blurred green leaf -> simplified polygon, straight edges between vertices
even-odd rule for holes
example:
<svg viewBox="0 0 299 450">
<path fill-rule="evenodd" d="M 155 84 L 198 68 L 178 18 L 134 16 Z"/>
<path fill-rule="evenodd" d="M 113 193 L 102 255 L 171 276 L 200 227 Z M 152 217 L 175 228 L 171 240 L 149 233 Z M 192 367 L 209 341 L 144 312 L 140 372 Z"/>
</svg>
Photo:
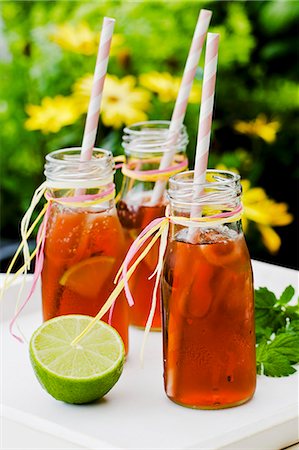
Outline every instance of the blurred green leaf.
<svg viewBox="0 0 299 450">
<path fill-rule="evenodd" d="M 262 8 L 260 16 L 260 22 L 263 27 L 268 34 L 273 34 L 281 31 L 286 29 L 291 23 L 295 23 L 299 17 L 299 3 L 295 1 L 275 0 L 274 1 L 270 1 L 265 4 L 264 8 Z"/>
<path fill-rule="evenodd" d="M 213 13 L 210 30 L 221 32 L 209 166 L 220 164 L 235 168 L 254 185 L 261 186 L 274 197 L 289 204 L 294 214 L 297 210 L 296 184 L 299 176 L 296 135 L 298 126 L 296 115 L 299 104 L 295 47 L 296 23 L 299 13 L 298 2 L 279 1 L 235 2 L 228 1 L 218 2 L 193 0 L 128 2 L 124 0 L 104 0 L 100 3 L 81 0 L 74 2 L 51 1 L 53 2 L 24 1 L 0 3 L 0 60 L 1 82 L 0 86 L 1 200 L 6 207 L 1 219 L 1 234 L 18 240 L 18 223 L 26 208 L 33 192 L 43 179 L 44 156 L 57 148 L 80 145 L 84 127 L 85 115 L 72 125 L 63 128 L 56 134 L 43 135 L 40 131 L 29 132 L 23 127 L 27 117 L 26 104 L 39 105 L 45 96 L 70 95 L 73 83 L 85 74 L 93 72 L 96 55 L 86 56 L 66 51 L 50 40 L 50 35 L 58 24 L 68 23 L 75 25 L 85 21 L 94 32 L 100 33 L 101 22 L 104 15 L 116 17 L 115 33 L 122 35 L 125 40 L 119 52 L 111 56 L 109 62 L 109 73 L 121 77 L 128 75 L 138 76 L 149 71 L 168 72 L 174 76 L 182 76 L 190 44 L 200 8 L 212 9 Z M 233 126 L 236 121 L 253 121 L 261 112 L 270 120 L 280 120 L 281 128 L 274 143 L 270 146 L 252 136 L 236 133 Z M 187 151 L 191 168 L 194 161 L 200 104 L 188 104 L 185 120 L 190 140 Z M 113 130 L 103 127 L 101 120 L 96 145 L 108 148 L 115 154 L 121 153 L 121 129 Z M 161 103 L 157 95 L 153 95 L 150 109 L 148 113 L 149 119 L 170 119 L 175 102 Z M 247 236 L 252 256 L 267 259 L 259 234 L 250 224 Z M 296 229 L 288 227 L 282 242 L 281 256 L 285 264 L 294 264 L 294 257 L 287 252 L 295 238 Z M 202 81 L 205 49 L 203 50 L 196 77 Z"/>
</svg>

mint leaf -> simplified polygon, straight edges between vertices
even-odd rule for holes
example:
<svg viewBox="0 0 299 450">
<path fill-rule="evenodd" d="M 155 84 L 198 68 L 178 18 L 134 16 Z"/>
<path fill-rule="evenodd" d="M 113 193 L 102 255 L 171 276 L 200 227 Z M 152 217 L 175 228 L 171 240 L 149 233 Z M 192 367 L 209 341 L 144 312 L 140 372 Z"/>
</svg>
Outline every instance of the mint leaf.
<svg viewBox="0 0 299 450">
<path fill-rule="evenodd" d="M 256 341 L 259 342 L 263 339 L 267 339 L 266 340 L 270 339 L 270 338 L 273 333 L 272 328 L 268 326 L 266 326 L 264 327 L 259 324 L 256 323 L 256 330 L 255 328 L 256 334 Z"/>
<path fill-rule="evenodd" d="M 256 308 L 266 309 L 270 309 L 274 306 L 277 301 L 275 294 L 267 289 L 266 287 L 262 287 L 256 290 L 255 291 L 255 304 Z"/>
<path fill-rule="evenodd" d="M 299 335 L 292 333 L 285 333 L 276 335 L 272 342 L 269 343 L 269 349 L 274 350 L 287 357 L 292 364 L 299 362 Z"/>
<path fill-rule="evenodd" d="M 299 335 L 291 332 L 276 335 L 273 340 L 268 341 L 264 340 L 258 345 L 256 350 L 257 370 L 258 374 L 275 377 L 287 376 L 297 371 L 292 365 L 299 362 Z"/>
<path fill-rule="evenodd" d="M 274 377 L 278 377 L 287 376 L 292 374 L 296 372 L 296 369 L 292 367 L 290 362 L 287 357 L 274 350 L 267 349 L 269 350 L 265 354 L 264 359 L 257 361 L 257 372 L 264 375 Z"/>
<path fill-rule="evenodd" d="M 299 320 L 299 309 L 298 305 L 288 305 L 284 307 L 285 314 L 289 319 L 290 320 Z"/>
<path fill-rule="evenodd" d="M 296 290 L 290 285 L 286 287 L 278 300 L 273 292 L 264 287 L 255 290 L 255 314 L 256 336 L 257 347 L 256 348 L 256 361 L 257 373 L 274 377 L 287 376 L 297 371 L 292 365 L 299 363 L 299 299 L 296 305 L 288 303 L 293 299 Z"/>
<path fill-rule="evenodd" d="M 299 335 L 299 319 L 295 319 L 291 321 L 287 327 L 287 331 L 290 332 L 294 332 Z"/>
<path fill-rule="evenodd" d="M 256 334 L 256 339 L 259 343 L 263 338 L 268 338 L 271 336 L 273 328 L 273 322 L 275 321 L 276 317 L 274 309 L 274 305 L 276 304 L 277 300 L 274 294 L 265 287 L 255 290 L 255 312 Z"/>
<path fill-rule="evenodd" d="M 264 287 L 255 290 L 255 311 L 256 333 L 256 339 L 257 343 L 261 342 L 264 338 L 269 339 L 272 334 L 283 333 L 288 330 L 298 331 L 298 326 L 295 322 L 293 327 L 291 322 L 299 320 L 299 305 L 289 305 L 288 303 L 292 298 L 294 294 L 294 289 L 292 286 L 288 286 L 277 301 L 275 294 Z"/>
<path fill-rule="evenodd" d="M 286 305 L 293 297 L 295 293 L 295 290 L 293 286 L 289 285 L 284 291 L 279 298 L 277 303 L 280 305 Z"/>
</svg>

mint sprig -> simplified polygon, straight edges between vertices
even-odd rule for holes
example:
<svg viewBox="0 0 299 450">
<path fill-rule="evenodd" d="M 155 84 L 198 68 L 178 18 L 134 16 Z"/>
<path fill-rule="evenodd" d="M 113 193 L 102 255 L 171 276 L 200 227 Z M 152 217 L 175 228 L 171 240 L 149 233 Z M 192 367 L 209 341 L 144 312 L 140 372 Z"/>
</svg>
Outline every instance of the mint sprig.
<svg viewBox="0 0 299 450">
<path fill-rule="evenodd" d="M 256 353 L 257 373 L 275 377 L 287 376 L 297 371 L 292 365 L 299 363 L 299 303 L 298 298 L 296 304 L 289 305 L 294 296 L 295 292 L 293 286 L 288 286 L 278 299 L 275 294 L 264 287 L 255 290 L 255 306 L 256 340 L 257 344 Z"/>
</svg>

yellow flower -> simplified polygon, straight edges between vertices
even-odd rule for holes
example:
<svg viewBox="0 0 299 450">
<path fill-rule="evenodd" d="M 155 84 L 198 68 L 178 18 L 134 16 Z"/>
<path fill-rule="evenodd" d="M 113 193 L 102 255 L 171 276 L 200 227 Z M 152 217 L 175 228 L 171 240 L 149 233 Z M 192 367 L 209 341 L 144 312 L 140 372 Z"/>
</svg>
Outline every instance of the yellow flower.
<svg viewBox="0 0 299 450">
<path fill-rule="evenodd" d="M 276 139 L 276 135 L 282 125 L 277 121 L 268 122 L 266 116 L 261 113 L 255 120 L 248 122 L 241 121 L 237 121 L 234 125 L 234 129 L 240 133 L 259 137 L 268 143 L 273 143 Z"/>
<path fill-rule="evenodd" d="M 181 77 L 174 77 L 170 74 L 166 72 L 162 73 L 157 72 L 153 71 L 140 75 L 139 79 L 141 85 L 145 87 L 151 91 L 157 94 L 161 102 L 170 102 L 176 100 L 181 82 Z M 189 102 L 192 103 L 199 103 L 201 98 L 201 88 L 197 80 L 195 79 L 190 93 Z"/>
<path fill-rule="evenodd" d="M 90 55 L 96 53 L 98 45 L 98 40 L 97 33 L 93 32 L 85 22 L 75 25 L 65 23 L 57 26 L 54 32 L 50 34 L 50 39 L 58 45 L 64 49 L 70 51 L 86 55 Z"/>
<path fill-rule="evenodd" d="M 262 240 L 267 249 L 272 253 L 278 252 L 281 242 L 279 237 L 272 227 L 289 225 L 292 221 L 293 217 L 287 210 L 289 206 L 285 203 L 277 203 L 268 197 L 264 189 L 258 187 L 250 188 L 250 184 L 249 180 L 242 180 L 243 194 L 242 200 L 244 209 L 243 220 L 243 225 L 245 232 L 249 221 L 255 222 L 262 236 Z"/>
<path fill-rule="evenodd" d="M 55 133 L 59 131 L 63 127 L 74 123 L 82 113 L 82 112 L 75 98 L 71 96 L 69 97 L 57 96 L 53 98 L 47 97 L 42 99 L 41 105 L 34 105 L 30 104 L 26 106 L 26 111 L 29 117 L 25 122 L 25 128 L 29 130 L 40 130 L 46 134 L 50 132 Z"/>
<path fill-rule="evenodd" d="M 55 31 L 50 34 L 50 39 L 62 48 L 69 51 L 85 55 L 92 55 L 97 53 L 99 43 L 100 33 L 92 31 L 86 22 L 82 22 L 74 26 L 73 24 L 66 23 L 56 26 Z M 110 55 L 114 54 L 124 41 L 123 36 L 119 34 L 114 34 L 112 39 Z"/>
<path fill-rule="evenodd" d="M 239 174 L 239 172 L 236 168 L 232 167 L 227 167 L 225 164 L 221 163 L 220 163 L 215 166 L 215 169 L 219 170 L 223 170 L 233 172 L 237 174 Z"/>
<path fill-rule="evenodd" d="M 144 113 L 150 108 L 150 93 L 141 88 L 136 87 L 136 79 L 132 76 L 126 76 L 121 79 L 111 75 L 107 74 L 105 81 L 103 96 L 102 100 L 101 115 L 102 122 L 109 127 L 120 128 L 123 124 L 128 125 L 137 122 L 147 120 L 147 115 Z M 93 79 L 92 75 L 86 75 L 75 83 L 73 87 L 74 95 L 81 104 L 82 108 L 87 111 Z"/>
</svg>

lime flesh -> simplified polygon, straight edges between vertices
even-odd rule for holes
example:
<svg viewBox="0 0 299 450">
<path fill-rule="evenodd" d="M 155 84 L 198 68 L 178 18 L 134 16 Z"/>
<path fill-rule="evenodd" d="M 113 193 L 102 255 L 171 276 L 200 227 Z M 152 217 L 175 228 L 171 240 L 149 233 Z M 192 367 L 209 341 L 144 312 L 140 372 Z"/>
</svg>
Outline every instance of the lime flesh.
<svg viewBox="0 0 299 450">
<path fill-rule="evenodd" d="M 29 349 L 32 366 L 39 381 L 48 393 L 58 400 L 78 404 L 91 402 L 104 396 L 114 385 L 118 380 L 122 372 L 125 352 L 123 342 L 117 331 L 106 323 L 98 321 L 77 344 L 71 345 L 72 341 L 81 333 L 91 321 L 92 317 L 80 315 L 67 315 L 54 318 L 42 324 L 32 335 Z"/>
</svg>

